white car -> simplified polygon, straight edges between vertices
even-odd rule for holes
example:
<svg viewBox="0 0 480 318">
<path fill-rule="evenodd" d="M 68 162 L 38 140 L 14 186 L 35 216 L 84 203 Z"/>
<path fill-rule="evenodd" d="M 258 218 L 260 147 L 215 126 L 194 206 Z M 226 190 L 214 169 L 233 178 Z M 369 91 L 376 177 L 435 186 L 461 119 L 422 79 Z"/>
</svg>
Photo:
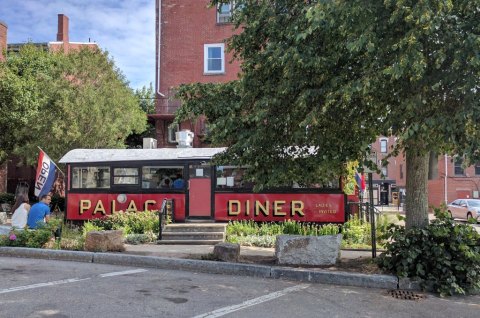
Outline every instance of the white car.
<svg viewBox="0 0 480 318">
<path fill-rule="evenodd" d="M 453 218 L 464 219 L 475 218 L 478 222 L 480 218 L 480 199 L 458 199 L 448 204 L 448 211 Z"/>
</svg>

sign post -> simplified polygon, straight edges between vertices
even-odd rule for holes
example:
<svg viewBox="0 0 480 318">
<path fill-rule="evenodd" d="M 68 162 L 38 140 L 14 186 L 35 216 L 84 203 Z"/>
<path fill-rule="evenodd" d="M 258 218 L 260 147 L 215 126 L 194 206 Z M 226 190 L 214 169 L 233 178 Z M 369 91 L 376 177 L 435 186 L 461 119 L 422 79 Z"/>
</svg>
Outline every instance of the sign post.
<svg viewBox="0 0 480 318">
<path fill-rule="evenodd" d="M 373 170 L 367 167 L 365 170 L 368 174 L 369 201 L 369 206 L 368 204 L 369 210 L 369 218 L 371 225 L 371 231 L 372 251 L 372 258 L 376 258 L 376 234 L 375 217 L 374 213 L 373 194 Z M 377 155 L 376 151 L 372 150 L 368 158 L 369 160 L 374 162 L 376 167 L 377 163 Z"/>
</svg>

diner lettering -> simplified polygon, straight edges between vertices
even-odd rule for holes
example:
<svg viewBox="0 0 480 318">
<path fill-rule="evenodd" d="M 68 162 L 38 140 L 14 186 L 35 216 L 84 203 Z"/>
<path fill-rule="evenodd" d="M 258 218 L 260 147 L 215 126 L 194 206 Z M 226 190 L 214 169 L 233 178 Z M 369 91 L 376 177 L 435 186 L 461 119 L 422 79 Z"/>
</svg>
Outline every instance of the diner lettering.
<svg viewBox="0 0 480 318">
<path fill-rule="evenodd" d="M 240 215 L 249 216 L 251 211 L 251 206 L 253 206 L 253 213 L 255 217 L 261 215 L 267 216 L 271 215 L 274 217 L 284 217 L 288 215 L 292 217 L 296 215 L 303 217 L 305 216 L 304 209 L 304 202 L 302 201 L 294 200 L 290 201 L 289 210 L 285 209 L 285 206 L 288 202 L 284 200 L 277 200 L 271 201 L 267 200 L 263 202 L 256 200 L 252 202 L 249 200 L 245 200 L 243 203 L 239 200 L 228 200 L 227 207 L 227 212 L 228 216 L 238 216 Z"/>
</svg>

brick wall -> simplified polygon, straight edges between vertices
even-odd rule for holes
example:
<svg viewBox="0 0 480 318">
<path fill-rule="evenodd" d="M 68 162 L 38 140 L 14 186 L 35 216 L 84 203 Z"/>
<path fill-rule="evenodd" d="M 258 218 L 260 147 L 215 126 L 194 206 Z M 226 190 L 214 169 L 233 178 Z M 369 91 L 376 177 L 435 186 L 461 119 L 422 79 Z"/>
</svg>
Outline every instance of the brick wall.
<svg viewBox="0 0 480 318">
<path fill-rule="evenodd" d="M 6 50 L 7 44 L 7 25 L 2 21 L 0 21 L 0 60 L 1 62 L 4 58 L 3 55 L 3 51 Z"/>
<path fill-rule="evenodd" d="M 165 128 L 173 119 L 173 113 L 180 104 L 176 101 L 172 100 L 173 90 L 181 84 L 186 83 L 192 83 L 225 82 L 237 79 L 241 64 L 237 61 L 229 63 L 232 59 L 232 54 L 225 53 L 225 72 L 221 74 L 209 75 L 204 74 L 204 45 L 222 43 L 233 34 L 233 24 L 216 24 L 216 8 L 208 8 L 210 0 L 157 0 L 156 27 L 156 46 L 157 52 L 156 67 L 157 75 L 156 84 L 157 92 L 164 94 L 164 98 L 157 93 L 156 113 L 167 115 L 156 120 L 157 142 L 157 147 L 175 147 L 175 144 L 169 144 L 166 140 L 167 136 Z M 203 119 L 195 123 L 182 123 L 179 129 L 189 129 L 195 132 L 194 147 L 200 147 L 204 146 L 199 138 L 205 126 Z M 159 38 L 158 27 L 161 22 L 161 35 Z M 161 10 L 161 20 L 158 19 Z M 160 74 L 157 73 L 160 65 Z"/>
</svg>

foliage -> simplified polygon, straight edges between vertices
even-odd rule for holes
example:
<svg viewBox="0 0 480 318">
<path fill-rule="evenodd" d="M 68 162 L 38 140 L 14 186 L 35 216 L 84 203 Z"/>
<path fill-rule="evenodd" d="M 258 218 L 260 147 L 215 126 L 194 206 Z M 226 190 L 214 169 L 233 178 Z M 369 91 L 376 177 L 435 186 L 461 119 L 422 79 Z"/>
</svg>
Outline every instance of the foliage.
<svg viewBox="0 0 480 318">
<path fill-rule="evenodd" d="M 158 233 L 159 231 L 159 218 L 158 211 L 143 211 L 139 212 L 126 212 L 116 213 L 102 218 L 90 220 L 91 224 L 105 230 L 112 230 L 123 229 L 125 235 L 132 234 L 144 234 L 149 232 Z"/>
<path fill-rule="evenodd" d="M 14 194 L 8 193 L 0 193 L 0 204 L 5 203 L 9 203 L 7 204 L 13 205 L 15 202 L 15 198 Z"/>
<path fill-rule="evenodd" d="M 45 246 L 53 237 L 53 233 L 61 224 L 62 220 L 58 219 L 50 219 L 50 221 L 42 226 L 35 230 L 12 230 L 9 235 L 4 235 L 0 236 L 0 246 L 24 247 L 35 248 L 41 248 Z"/>
<path fill-rule="evenodd" d="M 456 293 L 463 293 L 480 289 L 480 236 L 472 226 L 461 224 L 455 224 L 444 207 L 434 209 L 436 219 L 424 228 L 418 228 L 406 229 L 397 225 L 391 225 L 385 235 L 387 251 L 378 260 L 379 266 L 399 276 L 420 279 L 422 286 L 431 288 L 443 295 L 450 295 Z"/>
<path fill-rule="evenodd" d="M 151 83 L 150 83 L 149 87 L 144 86 L 140 89 L 136 89 L 134 93 L 139 105 L 143 112 L 147 114 L 155 114 L 155 93 Z M 155 138 L 155 125 L 151 122 L 147 122 L 146 130 L 142 133 L 134 133 L 128 136 L 125 142 L 126 146 L 130 149 L 139 148 L 143 148 L 143 138 Z"/>
<path fill-rule="evenodd" d="M 83 239 L 85 239 L 87 235 L 87 233 L 94 231 L 99 231 L 104 230 L 104 228 L 100 226 L 95 224 L 95 222 L 87 221 L 83 223 L 82 232 Z"/>
<path fill-rule="evenodd" d="M 150 232 L 151 231 L 141 234 L 127 234 L 125 238 L 125 243 L 134 245 L 148 243 L 156 241 L 158 236 L 158 233 Z"/>
<path fill-rule="evenodd" d="M 142 132 L 145 128 L 146 118 L 124 76 L 106 52 L 86 48 L 65 53 L 61 51 L 52 52 L 30 45 L 25 45 L 17 52 L 8 53 L 6 62 L 0 64 L 0 124 L 2 131 L 0 138 L 0 163 L 10 154 L 18 154 L 27 159 L 27 164 L 36 161 L 39 144 L 55 162 L 71 148 L 124 148 L 124 139 L 133 132 Z"/>
<path fill-rule="evenodd" d="M 252 220 L 242 220 L 240 221 L 230 221 L 227 227 L 227 241 L 233 243 L 237 243 L 248 246 L 270 247 L 274 246 L 277 235 L 287 234 L 296 235 L 311 235 L 315 236 L 326 235 L 335 235 L 339 233 L 340 227 L 334 224 L 329 224 L 321 225 L 313 223 L 305 223 L 289 220 L 279 223 L 266 222 L 264 223 L 257 223 Z"/>
<path fill-rule="evenodd" d="M 51 206 L 54 208 L 51 210 L 55 210 L 57 208 L 61 211 L 65 212 L 65 198 L 58 195 L 59 194 L 54 194 L 51 198 Z"/>
<path fill-rule="evenodd" d="M 392 156 L 404 150 L 409 164 L 407 168 L 407 226 L 424 226 L 428 223 L 427 212 L 426 182 L 414 182 L 427 179 L 428 152 L 464 154 L 474 162 L 480 160 L 480 104 L 477 99 L 480 82 L 480 49 L 479 0 L 435 0 L 419 2 L 383 0 L 355 1 L 237 0 L 233 24 L 238 30 L 228 41 L 229 50 L 242 62 L 240 80 L 224 84 L 191 84 L 180 87 L 177 95 L 183 102 L 177 114 L 177 121 L 206 114 L 213 144 L 228 146 L 228 150 L 217 158 L 218 162 L 247 166 L 250 178 L 257 184 L 256 190 L 299 180 L 308 184 L 345 174 L 344 163 L 357 160 L 364 164 L 369 145 L 380 135 L 398 137 Z M 211 0 L 214 5 L 228 0 Z"/>
</svg>

